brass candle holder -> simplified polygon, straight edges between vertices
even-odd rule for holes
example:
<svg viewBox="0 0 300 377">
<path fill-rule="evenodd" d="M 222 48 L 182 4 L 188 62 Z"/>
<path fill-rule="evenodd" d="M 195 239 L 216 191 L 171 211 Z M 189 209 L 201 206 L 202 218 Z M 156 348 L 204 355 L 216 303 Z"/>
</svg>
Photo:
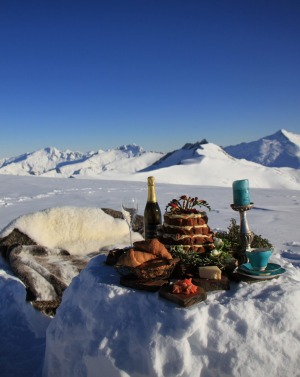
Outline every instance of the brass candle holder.
<svg viewBox="0 0 300 377">
<path fill-rule="evenodd" d="M 253 240 L 254 234 L 250 229 L 249 226 L 247 218 L 247 211 L 251 210 L 255 204 L 251 203 L 248 205 L 239 205 L 231 204 L 231 208 L 235 211 L 238 211 L 240 216 L 240 240 L 241 246 L 240 250 L 236 253 L 236 256 L 235 256 L 238 261 L 239 265 L 243 264 L 248 262 L 247 261 L 246 250 L 249 250 L 251 248 L 251 244 Z"/>
</svg>

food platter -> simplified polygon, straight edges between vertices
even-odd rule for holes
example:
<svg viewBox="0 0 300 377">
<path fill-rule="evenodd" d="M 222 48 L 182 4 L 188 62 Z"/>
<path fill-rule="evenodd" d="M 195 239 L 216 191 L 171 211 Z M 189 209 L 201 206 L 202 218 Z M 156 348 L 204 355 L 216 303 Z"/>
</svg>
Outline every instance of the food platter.
<svg viewBox="0 0 300 377">
<path fill-rule="evenodd" d="M 177 304 L 184 307 L 189 307 L 202 301 L 206 300 L 207 296 L 207 294 L 203 288 L 199 287 L 197 287 L 197 291 L 194 293 L 189 294 L 177 293 L 173 293 L 172 290 L 172 284 L 168 284 L 170 285 L 163 286 L 159 291 L 159 296 L 164 298 Z"/>
</svg>

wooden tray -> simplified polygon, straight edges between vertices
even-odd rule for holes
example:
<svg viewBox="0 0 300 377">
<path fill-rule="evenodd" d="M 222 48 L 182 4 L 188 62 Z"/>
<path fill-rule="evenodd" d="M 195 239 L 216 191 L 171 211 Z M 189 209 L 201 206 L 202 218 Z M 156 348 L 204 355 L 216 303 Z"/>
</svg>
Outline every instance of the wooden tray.
<svg viewBox="0 0 300 377">
<path fill-rule="evenodd" d="M 209 292 L 219 290 L 228 290 L 230 289 L 229 280 L 227 276 L 222 275 L 220 280 L 212 279 L 196 278 L 198 277 L 193 278 L 192 281 L 193 284 L 201 287 L 207 292 Z"/>
<path fill-rule="evenodd" d="M 177 304 L 184 307 L 188 307 L 205 300 L 207 297 L 207 295 L 203 288 L 202 288 L 198 286 L 197 293 L 195 293 L 187 295 L 182 293 L 180 294 L 176 294 L 172 293 L 172 285 L 166 285 L 168 286 L 163 286 L 159 291 L 159 295 L 164 298 Z"/>
<path fill-rule="evenodd" d="M 169 281 L 164 279 L 158 280 L 146 281 L 138 279 L 135 277 L 126 276 L 122 276 L 120 279 L 120 284 L 123 286 L 139 290 L 143 290 L 151 292 L 155 292 L 159 290 L 162 287 L 169 284 Z"/>
</svg>

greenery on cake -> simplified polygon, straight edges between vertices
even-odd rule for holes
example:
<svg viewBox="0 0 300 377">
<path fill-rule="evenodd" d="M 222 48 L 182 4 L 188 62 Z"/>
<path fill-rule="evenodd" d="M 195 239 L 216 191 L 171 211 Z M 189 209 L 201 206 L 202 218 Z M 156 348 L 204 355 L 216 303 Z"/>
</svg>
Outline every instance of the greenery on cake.
<svg viewBox="0 0 300 377">
<path fill-rule="evenodd" d="M 179 199 L 173 199 L 167 204 L 166 209 L 166 213 L 173 214 L 196 214 L 200 212 L 196 207 L 200 207 L 205 206 L 208 210 L 212 210 L 210 206 L 205 200 L 201 200 L 197 197 L 191 197 L 186 195 L 182 195 Z"/>
</svg>

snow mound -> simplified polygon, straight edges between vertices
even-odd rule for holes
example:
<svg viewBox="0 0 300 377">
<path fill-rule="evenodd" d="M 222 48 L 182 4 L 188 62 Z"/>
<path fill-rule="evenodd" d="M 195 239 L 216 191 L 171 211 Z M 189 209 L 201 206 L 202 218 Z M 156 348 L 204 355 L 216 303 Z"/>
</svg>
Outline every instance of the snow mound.
<svg viewBox="0 0 300 377">
<path fill-rule="evenodd" d="M 133 290 L 119 286 L 119 276 L 113 268 L 104 265 L 104 255 L 92 259 L 88 266 L 79 276 L 74 279 L 64 295 L 62 303 L 48 329 L 44 369 L 44 377 L 57 375 L 67 377 L 72 377 L 80 372 L 82 376 L 97 376 L 100 369 L 103 376 L 118 377 L 159 377 L 240 376 L 251 377 L 259 369 L 263 375 L 282 376 L 293 376 L 298 374 L 298 339 L 300 320 L 298 313 L 299 290 L 297 286 L 300 277 L 298 271 L 291 272 L 286 276 L 262 284 L 232 283 L 230 291 L 209 294 L 207 300 L 189 308 L 182 308 L 159 297 L 157 293 L 152 293 Z"/>
</svg>

